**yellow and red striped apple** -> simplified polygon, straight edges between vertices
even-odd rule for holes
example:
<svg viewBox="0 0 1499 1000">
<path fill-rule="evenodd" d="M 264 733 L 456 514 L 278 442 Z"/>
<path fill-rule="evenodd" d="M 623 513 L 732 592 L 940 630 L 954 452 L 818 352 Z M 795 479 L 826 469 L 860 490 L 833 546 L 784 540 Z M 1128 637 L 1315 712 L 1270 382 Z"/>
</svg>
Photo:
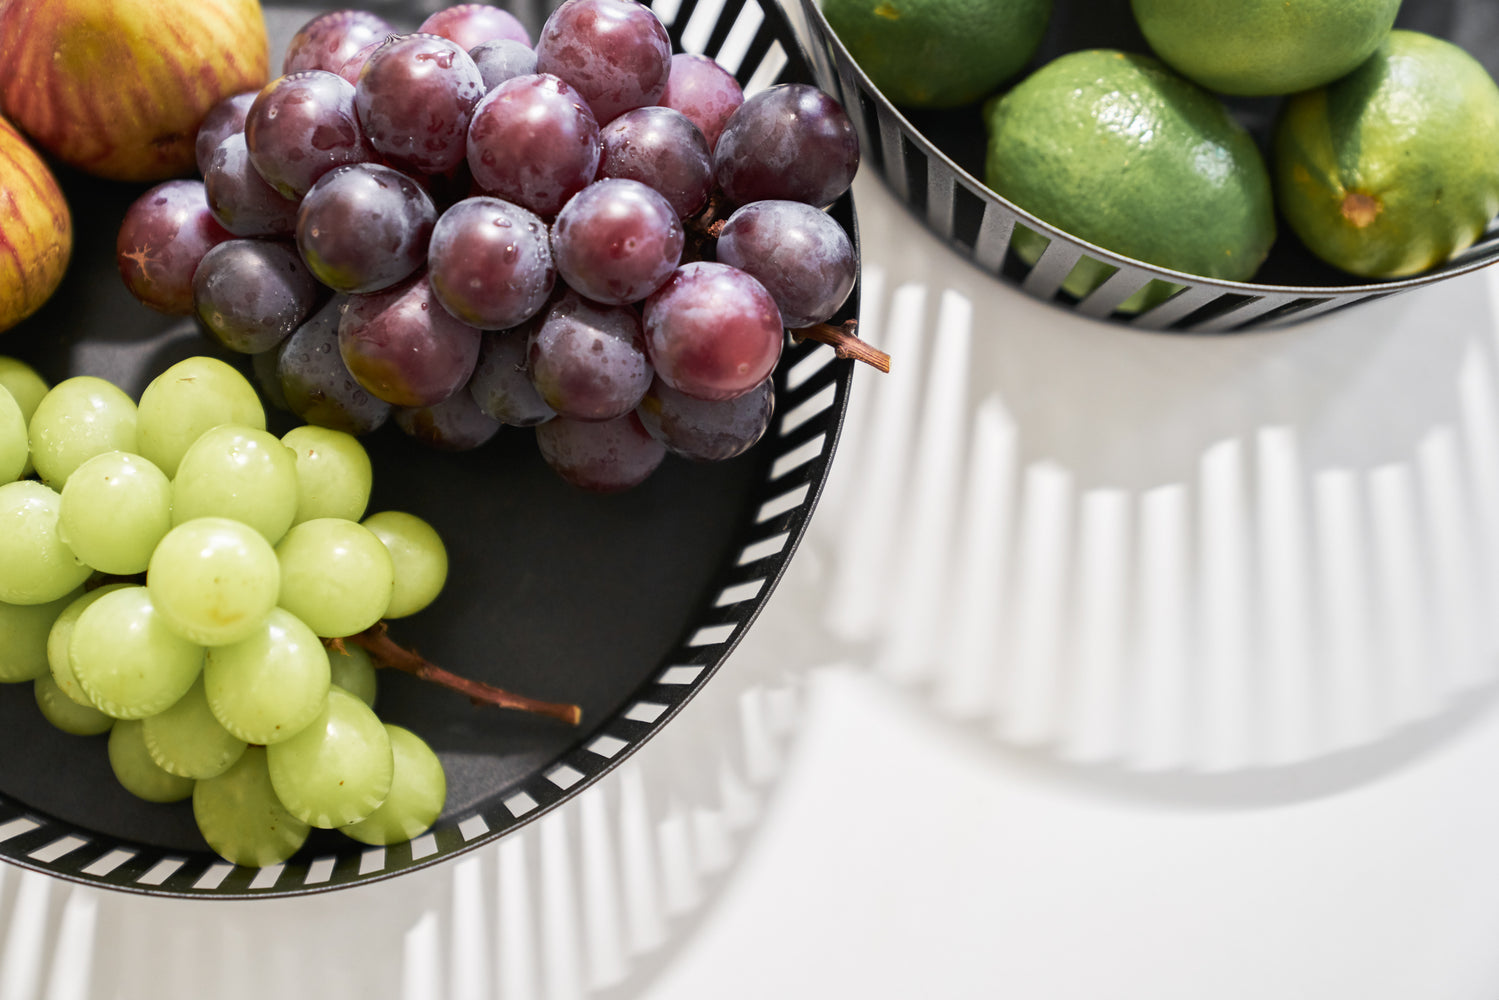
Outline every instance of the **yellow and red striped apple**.
<svg viewBox="0 0 1499 1000">
<path fill-rule="evenodd" d="M 0 332 L 8 329 L 37 310 L 59 286 L 73 249 L 71 213 L 56 179 L 40 155 L 10 123 L 0 117 Z"/>
<path fill-rule="evenodd" d="M 95 176 L 127 181 L 156 181 L 192 171 L 196 128 L 208 110 L 223 97 L 264 86 L 268 78 L 268 41 L 262 9 L 256 0 L 0 0 L 0 109 L 43 150 L 64 163 Z"/>
</svg>

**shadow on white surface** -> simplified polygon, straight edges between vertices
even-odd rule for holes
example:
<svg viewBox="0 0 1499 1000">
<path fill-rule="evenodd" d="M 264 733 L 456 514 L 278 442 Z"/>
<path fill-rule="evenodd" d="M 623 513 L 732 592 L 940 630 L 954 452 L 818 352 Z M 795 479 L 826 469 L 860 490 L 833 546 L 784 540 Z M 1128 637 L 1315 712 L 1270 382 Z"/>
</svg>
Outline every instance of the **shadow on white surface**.
<svg viewBox="0 0 1499 1000">
<path fill-rule="evenodd" d="M 1447 716 L 1493 681 L 1499 552 L 1499 371 L 1493 277 L 1483 272 L 1278 331 L 1212 337 L 1144 333 L 1075 316 L 989 280 L 916 225 L 875 178 L 857 180 L 864 251 L 863 334 L 895 357 L 893 373 L 858 380 L 843 444 L 808 545 L 822 556 L 823 663 L 851 658 L 908 689 L 942 715 L 982 730 L 1000 743 L 1070 762 L 1132 771 L 1224 773 L 1294 765 L 1389 739 L 1415 724 Z"/>
<path fill-rule="evenodd" d="M 88 888 L 0 863 L 0 1000 L 257 1000 L 266 996 L 419 1000 L 606 1000 L 634 995 L 678 951 L 727 878 L 761 816 L 764 801 L 782 771 L 786 747 L 796 728 L 801 677 L 790 669 L 793 636 L 769 628 L 750 634 L 718 674 L 656 737 L 578 798 L 501 840 L 452 861 L 371 885 L 292 898 L 234 902 L 166 899 Z"/>
</svg>

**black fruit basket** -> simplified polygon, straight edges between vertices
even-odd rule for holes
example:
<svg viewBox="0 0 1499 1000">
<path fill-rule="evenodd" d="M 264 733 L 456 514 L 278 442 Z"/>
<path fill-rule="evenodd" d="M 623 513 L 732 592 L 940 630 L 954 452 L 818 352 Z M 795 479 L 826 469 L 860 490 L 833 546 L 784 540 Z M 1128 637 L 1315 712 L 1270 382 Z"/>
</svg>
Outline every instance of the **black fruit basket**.
<svg viewBox="0 0 1499 1000">
<path fill-rule="evenodd" d="M 30 684 L 0 685 L 0 860 L 83 884 L 157 896 L 225 899 L 293 896 L 365 884 L 436 864 L 497 840 L 572 799 L 632 754 L 667 724 L 721 669 L 767 602 L 797 550 L 825 483 L 844 419 L 854 366 L 822 345 L 789 342 L 775 374 L 776 414 L 763 440 L 739 458 L 707 464 L 669 458 L 643 485 L 606 497 L 570 487 L 543 464 L 529 430 L 507 428 L 480 449 L 455 455 L 428 450 L 389 426 L 366 438 L 376 474 L 369 510 L 402 509 L 428 519 L 445 539 L 451 560 L 448 584 L 432 607 L 391 625 L 391 636 L 454 672 L 539 698 L 580 704 L 584 721 L 577 727 L 522 713 L 471 706 L 462 696 L 393 671 L 380 672 L 381 718 L 421 734 L 440 755 L 448 778 L 447 807 L 433 829 L 408 843 L 371 849 L 334 831 L 316 831 L 286 864 L 256 868 L 226 864 L 202 844 L 187 801 L 165 806 L 136 801 L 112 778 L 101 737 L 72 737 L 50 727 L 35 708 Z M 142 189 L 60 173 L 77 228 L 74 260 L 63 286 L 43 310 L 0 338 L 0 352 L 30 361 L 50 382 L 81 373 L 112 379 L 135 398 L 154 375 L 186 356 L 215 353 L 249 371 L 247 359 L 218 353 L 192 323 L 153 314 L 126 294 L 114 263 L 114 234 L 126 208 Z M 658 10 L 676 48 L 719 58 L 748 91 L 779 82 L 814 82 L 808 63 L 783 10 L 751 0 L 731 0 L 719 8 L 687 1 Z M 275 70 L 278 28 L 283 40 L 317 10 L 266 6 Z M 399 27 L 440 5 L 369 4 Z M 552 3 L 511 5 L 535 36 Z M 858 243 L 852 196 L 846 193 L 830 210 Z M 857 317 L 857 285 L 834 323 Z"/>
<path fill-rule="evenodd" d="M 863 145 L 865 166 L 875 172 L 923 225 L 980 269 L 1038 299 L 1082 315 L 1142 329 L 1203 333 L 1219 333 L 1284 326 L 1468 273 L 1499 259 L 1499 225 L 1492 224 L 1477 243 L 1439 267 L 1413 278 L 1360 283 L 1311 256 L 1283 223 L 1269 258 L 1251 283 L 1209 279 L 1147 264 L 1083 241 L 1019 208 L 982 184 L 986 130 L 978 107 L 939 111 L 898 110 L 867 78 L 823 17 L 817 0 L 799 0 L 811 37 L 812 58 L 819 84 L 848 108 Z M 1065 52 L 1098 47 L 1150 52 L 1131 14 L 1129 0 L 1056 0 L 1046 38 L 1024 73 Z M 1405 3 L 1395 25 L 1454 40 L 1499 77 L 1499 20 L 1491 0 L 1423 0 Z M 1274 99 L 1233 99 L 1228 106 L 1263 145 L 1277 106 Z M 1080 299 L 1063 290 L 1062 283 L 1083 257 L 1114 269 L 1106 281 Z M 1166 301 L 1133 315 L 1118 307 L 1156 278 L 1184 286 Z M 1030 267 L 1009 250 L 1017 223 L 1051 240 L 1043 255 Z"/>
</svg>

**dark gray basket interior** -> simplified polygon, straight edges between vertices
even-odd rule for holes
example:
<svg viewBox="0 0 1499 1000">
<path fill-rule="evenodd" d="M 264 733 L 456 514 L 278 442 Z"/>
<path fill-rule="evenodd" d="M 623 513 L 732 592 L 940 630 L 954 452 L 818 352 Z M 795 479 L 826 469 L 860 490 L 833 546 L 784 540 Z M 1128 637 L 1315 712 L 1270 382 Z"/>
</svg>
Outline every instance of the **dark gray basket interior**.
<svg viewBox="0 0 1499 1000">
<path fill-rule="evenodd" d="M 488 458 L 516 463 L 498 470 L 474 452 L 452 457 L 423 449 L 384 427 L 370 443 L 382 505 L 426 514 L 425 497 L 464 534 L 447 591 L 432 608 L 413 619 L 406 641 L 457 672 L 536 695 L 584 704 L 584 724 L 576 730 L 511 714 L 476 723 L 463 700 L 400 676 L 382 679 L 382 716 L 388 679 L 406 701 L 391 718 L 433 740 L 449 769 L 449 808 L 432 830 L 405 844 L 373 849 L 319 830 L 289 863 L 265 868 L 229 866 L 194 839 L 186 802 L 167 807 L 135 802 L 108 783 L 100 745 L 77 751 L 80 742 L 39 722 L 28 683 L 0 689 L 0 860 L 81 883 L 152 895 L 225 899 L 298 895 L 366 883 L 437 863 L 494 841 L 573 798 L 635 752 L 708 683 L 755 621 L 797 550 L 828 474 L 847 405 L 854 364 L 811 342 L 788 344 L 776 373 L 776 415 L 763 441 L 741 458 L 702 466 L 671 458 L 651 482 L 617 498 L 597 498 L 561 485 L 540 466 L 533 444 L 487 445 Z M 67 176 L 70 200 L 83 225 L 69 283 L 42 312 L 10 332 L 5 351 L 30 361 L 52 381 L 73 373 L 73 358 L 88 356 L 124 359 L 88 372 L 112 378 L 136 396 L 148 378 L 185 354 L 221 354 L 194 333 L 164 349 L 174 322 L 128 300 L 113 270 L 113 229 L 134 191 Z M 742 85 L 814 80 L 783 10 L 751 0 L 661 2 L 657 6 L 675 45 L 735 64 Z M 582 583 L 576 606 L 552 609 L 505 608 L 480 570 L 457 579 L 468 556 L 471 565 L 488 566 L 501 557 L 531 559 L 536 576 L 558 575 L 547 559 L 619 579 Z M 599 552 L 599 540 L 636 527 L 633 514 L 648 515 L 656 537 L 625 552 Z M 639 606 L 589 607 L 595 590 L 644 602 L 658 620 L 642 626 Z M 501 656 L 492 640 L 499 633 L 515 647 L 509 676 L 483 676 Z M 522 1 L 513 9 L 535 33 L 551 4 Z M 844 195 L 830 210 L 859 243 L 851 195 Z M 370 4 L 393 21 L 423 13 L 416 4 Z M 834 322 L 858 317 L 857 286 Z M 490 638 L 462 643 L 453 634 L 479 625 Z M 59 751 L 94 768 L 81 777 Z M 637 548 L 646 549 L 658 565 L 642 566 Z M 505 535 L 491 523 L 524 522 Z M 315 12 L 297 7 L 297 25 Z"/>
<path fill-rule="evenodd" d="M 1035 297 L 1083 315 L 1144 329 L 1216 333 L 1282 326 L 1433 283 L 1486 266 L 1499 256 L 1499 226 L 1493 223 L 1476 244 L 1432 271 L 1408 279 L 1358 283 L 1322 264 L 1301 248 L 1285 225 L 1261 275 L 1266 284 L 1207 279 L 1146 264 L 1077 239 L 994 194 L 981 182 L 983 125 L 976 109 L 937 113 L 903 112 L 877 91 L 823 18 L 817 0 L 799 0 L 813 37 L 811 57 L 819 83 L 850 111 L 865 151 L 865 162 L 925 226 L 979 268 Z M 1127 0 L 1056 0 L 1052 27 L 1032 67 L 1064 51 L 1094 46 L 1149 52 L 1133 21 Z M 1457 41 L 1495 73 L 1499 68 L 1499 15 L 1491 0 L 1424 0 L 1405 4 L 1397 24 Z M 1084 256 L 1116 269 L 1102 285 L 1080 300 L 1061 289 L 1064 280 Z M 1156 278 L 1184 286 L 1167 301 L 1137 315 L 1118 312 L 1119 305 Z M 1048 248 L 1032 267 L 1009 251 L 1017 222 L 1051 239 Z M 1260 134 L 1273 115 L 1273 101 L 1229 102 L 1251 131 Z"/>
</svg>

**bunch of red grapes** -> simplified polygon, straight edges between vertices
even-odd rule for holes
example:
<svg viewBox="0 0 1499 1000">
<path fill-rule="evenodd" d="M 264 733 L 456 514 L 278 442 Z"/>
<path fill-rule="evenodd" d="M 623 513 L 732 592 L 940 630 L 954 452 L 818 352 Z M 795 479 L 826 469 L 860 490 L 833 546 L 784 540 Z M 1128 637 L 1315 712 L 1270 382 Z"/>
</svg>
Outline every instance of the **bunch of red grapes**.
<svg viewBox="0 0 1499 1000">
<path fill-rule="evenodd" d="M 837 314 L 854 285 L 858 265 L 850 237 L 826 209 L 849 188 L 859 163 L 858 138 L 843 108 L 815 86 L 781 83 L 746 97 L 733 76 L 707 56 L 674 54 L 663 22 L 637 0 L 564 0 L 533 41 L 520 21 L 502 8 L 471 2 L 438 11 L 407 34 L 366 10 L 336 10 L 311 19 L 290 41 L 281 76 L 260 90 L 229 97 L 207 115 L 196 138 L 201 179 L 168 181 L 141 195 L 124 217 L 117 244 L 121 274 L 133 295 L 158 311 L 191 315 L 219 345 L 251 356 L 266 394 L 307 422 L 363 435 L 389 421 L 433 447 L 459 451 L 480 446 L 503 426 L 532 427 L 543 459 L 569 483 L 602 492 L 629 488 L 648 477 L 668 452 L 703 461 L 738 456 L 763 435 L 774 409 L 773 374 L 789 331 L 815 327 Z"/>
</svg>

